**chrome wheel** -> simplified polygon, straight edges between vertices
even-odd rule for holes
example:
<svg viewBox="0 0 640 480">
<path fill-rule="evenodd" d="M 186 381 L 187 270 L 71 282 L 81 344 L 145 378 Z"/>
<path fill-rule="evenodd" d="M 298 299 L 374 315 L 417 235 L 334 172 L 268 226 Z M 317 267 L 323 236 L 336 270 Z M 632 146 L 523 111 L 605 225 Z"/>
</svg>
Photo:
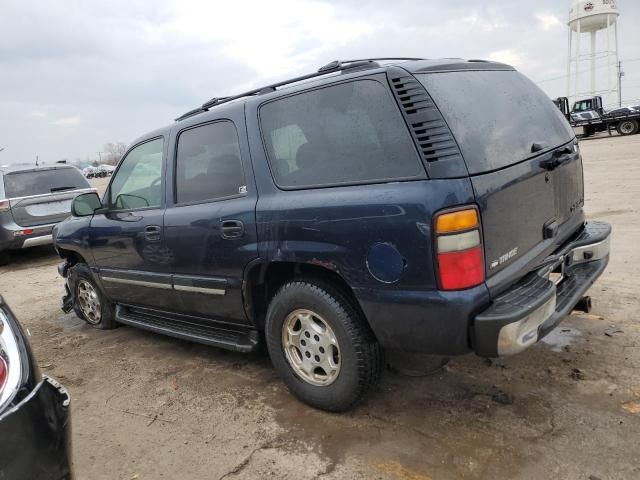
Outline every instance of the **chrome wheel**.
<svg viewBox="0 0 640 480">
<path fill-rule="evenodd" d="M 85 280 L 79 280 L 77 284 L 76 299 L 83 314 L 87 322 L 94 325 L 100 323 L 101 317 L 101 306 L 99 297 L 97 292 L 92 284 Z"/>
<path fill-rule="evenodd" d="M 340 371 L 341 360 L 339 347 L 337 339 L 333 331 L 327 322 L 317 314 L 309 310 L 303 309 L 296 309 L 285 318 L 282 329 L 282 344 L 287 361 L 297 375 L 308 383 L 317 386 L 327 386 L 335 381 Z"/>
</svg>

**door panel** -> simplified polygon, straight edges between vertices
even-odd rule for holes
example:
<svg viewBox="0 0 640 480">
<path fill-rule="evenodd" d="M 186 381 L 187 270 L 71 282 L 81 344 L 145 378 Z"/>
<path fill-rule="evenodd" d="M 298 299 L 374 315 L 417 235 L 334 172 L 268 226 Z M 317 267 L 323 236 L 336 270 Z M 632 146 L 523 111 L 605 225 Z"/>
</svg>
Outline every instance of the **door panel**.
<svg viewBox="0 0 640 480">
<path fill-rule="evenodd" d="M 173 309 L 185 314 L 241 325 L 249 323 L 244 310 L 242 284 L 245 266 L 257 256 L 255 215 L 257 196 L 246 139 L 243 110 L 233 109 L 234 114 L 226 118 L 202 124 L 185 122 L 176 126 L 176 134 L 172 136 L 170 150 L 176 152 L 175 161 L 169 161 L 171 181 L 166 195 L 171 201 L 165 215 L 164 234 L 167 249 L 171 254 L 170 270 L 173 276 L 175 305 Z"/>
<path fill-rule="evenodd" d="M 91 224 L 89 240 L 95 263 L 99 269 L 99 274 L 106 292 L 109 297 L 118 302 L 147 306 L 169 308 L 171 304 L 171 296 L 166 290 L 171 290 L 171 281 L 168 265 L 171 259 L 161 234 L 149 234 L 147 227 L 157 227 L 160 232 L 163 224 L 164 208 L 133 212 L 116 212 L 93 216 Z"/>
<path fill-rule="evenodd" d="M 254 211 L 256 200 L 250 197 L 243 197 L 209 203 L 171 208 L 167 210 L 165 218 L 165 241 L 172 258 L 171 267 L 178 309 L 185 313 L 244 325 L 247 321 L 243 307 L 242 292 L 242 282 L 244 267 L 257 256 L 257 241 Z M 226 225 L 232 221 L 235 227 L 239 221 L 242 225 L 242 232 L 232 230 L 230 235 Z"/>
<path fill-rule="evenodd" d="M 96 215 L 92 218 L 89 234 L 89 244 L 103 287 L 110 298 L 116 302 L 165 309 L 170 308 L 173 302 L 171 277 L 168 266 L 171 258 L 163 237 L 164 214 L 165 210 L 163 194 L 165 152 L 163 138 L 156 138 L 137 145 L 128 152 L 116 171 L 105 196 L 106 213 Z"/>
</svg>

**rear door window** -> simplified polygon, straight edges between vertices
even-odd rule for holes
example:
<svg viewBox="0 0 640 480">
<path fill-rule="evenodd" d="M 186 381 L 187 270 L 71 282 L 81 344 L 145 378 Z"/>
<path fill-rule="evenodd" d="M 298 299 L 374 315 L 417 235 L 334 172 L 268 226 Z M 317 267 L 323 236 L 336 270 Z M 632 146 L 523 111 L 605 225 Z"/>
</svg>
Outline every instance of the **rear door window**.
<svg viewBox="0 0 640 480">
<path fill-rule="evenodd" d="M 565 118 L 549 97 L 523 75 L 515 71 L 459 71 L 439 73 L 417 74 L 416 78 L 424 85 L 445 118 L 459 145 L 470 174 L 478 174 L 502 168 L 519 162 L 533 156 L 531 149 L 533 143 L 543 144 L 545 148 L 534 155 L 572 141 L 574 134 Z"/>
<path fill-rule="evenodd" d="M 89 184 L 82 174 L 74 168 L 57 168 L 51 169 L 16 172 L 6 174 L 4 178 L 6 197 L 11 198 L 37 195 L 68 191 L 72 190 L 90 188 Z"/>
<path fill-rule="evenodd" d="M 373 80 L 360 80 L 326 87 L 282 98 L 263 105 L 260 110 L 260 116 L 263 138 L 274 179 L 279 186 L 285 188 L 297 188 L 392 181 L 406 179 L 424 178 L 425 174 L 410 136 L 394 100 L 383 85 Z"/>
<path fill-rule="evenodd" d="M 193 128 L 181 133 L 178 139 L 178 145 L 176 163 L 176 203 L 184 203 L 203 202 L 242 194 L 246 192 L 245 180 L 240 157 L 240 151 L 237 132 L 234 125 L 229 121 L 222 121 Z"/>
</svg>

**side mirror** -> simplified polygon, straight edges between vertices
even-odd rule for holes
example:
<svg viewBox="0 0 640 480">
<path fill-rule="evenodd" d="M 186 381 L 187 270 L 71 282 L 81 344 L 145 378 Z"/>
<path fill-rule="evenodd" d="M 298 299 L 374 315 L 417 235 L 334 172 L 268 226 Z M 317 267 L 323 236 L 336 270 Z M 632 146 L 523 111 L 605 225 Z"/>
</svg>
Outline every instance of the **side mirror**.
<svg viewBox="0 0 640 480">
<path fill-rule="evenodd" d="M 75 217 L 79 217 L 90 216 L 94 214 L 96 210 L 102 208 L 101 200 L 96 192 L 90 192 L 79 195 L 72 200 L 71 209 L 71 214 Z"/>
</svg>

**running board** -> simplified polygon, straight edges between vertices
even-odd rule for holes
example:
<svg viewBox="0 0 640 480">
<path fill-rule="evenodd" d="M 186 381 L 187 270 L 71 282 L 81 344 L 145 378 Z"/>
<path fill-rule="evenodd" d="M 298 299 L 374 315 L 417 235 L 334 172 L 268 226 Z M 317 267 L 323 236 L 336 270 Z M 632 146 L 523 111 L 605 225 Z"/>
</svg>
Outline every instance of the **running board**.
<svg viewBox="0 0 640 480">
<path fill-rule="evenodd" d="M 209 322 L 153 310 L 116 305 L 116 321 L 123 324 L 190 341 L 220 348 L 242 352 L 250 352 L 257 349 L 259 342 L 259 335 L 257 330 L 235 326 L 215 324 Z"/>
</svg>

